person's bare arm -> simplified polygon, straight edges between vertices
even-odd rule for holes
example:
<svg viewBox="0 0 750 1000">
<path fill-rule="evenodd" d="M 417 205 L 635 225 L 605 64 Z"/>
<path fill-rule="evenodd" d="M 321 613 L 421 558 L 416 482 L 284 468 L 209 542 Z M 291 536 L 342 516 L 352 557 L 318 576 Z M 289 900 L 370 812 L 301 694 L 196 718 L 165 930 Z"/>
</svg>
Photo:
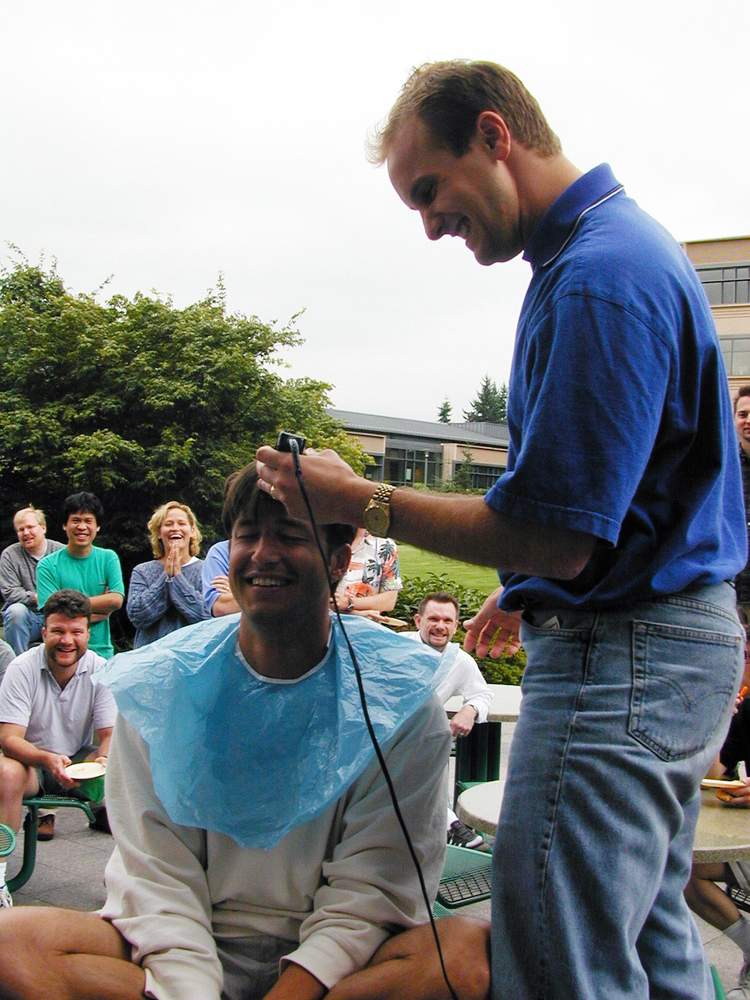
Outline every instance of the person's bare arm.
<svg viewBox="0 0 750 1000">
<path fill-rule="evenodd" d="M 597 542 L 593 536 L 574 531 L 512 519 L 491 509 L 480 496 L 445 497 L 399 488 L 391 498 L 392 519 L 388 534 L 398 539 L 455 559 L 505 570 L 559 579 L 573 579 L 583 570 Z M 317 519 L 323 523 L 339 522 L 362 526 L 364 509 L 374 492 L 373 483 L 356 475 L 334 451 L 326 450 L 319 453 L 307 452 L 301 458 L 304 481 Z M 283 502 L 292 516 L 305 519 L 307 515 L 292 464 L 292 457 L 267 446 L 258 450 L 257 457 L 262 488 L 274 491 L 274 498 Z"/>
<path fill-rule="evenodd" d="M 26 726 L 10 723 L 0 723 L 0 747 L 5 755 L 17 760 L 24 765 L 43 768 L 53 775 L 56 780 L 65 787 L 74 787 L 78 784 L 65 773 L 64 768 L 71 764 L 71 759 L 65 755 L 39 748 L 25 739 Z"/>
<path fill-rule="evenodd" d="M 346 594 L 336 595 L 336 602 L 341 612 L 356 612 L 373 611 L 384 613 L 392 611 L 396 604 L 398 591 L 393 590 L 369 595 L 359 595 L 350 597 Z"/>
<path fill-rule="evenodd" d="M 272 989 L 265 995 L 264 1000 L 318 1000 L 326 995 L 327 990 L 319 980 L 302 967 L 294 963 L 290 963 L 285 969 Z"/>
<path fill-rule="evenodd" d="M 123 595 L 117 592 L 109 591 L 103 594 L 91 597 L 90 598 L 92 614 L 91 619 L 92 624 L 106 619 L 123 605 Z"/>
<path fill-rule="evenodd" d="M 217 576 L 212 580 L 211 585 L 218 591 L 219 595 L 215 601 L 211 609 L 211 615 L 215 617 L 236 613 L 240 610 L 239 606 L 231 592 L 227 576 Z"/>
<path fill-rule="evenodd" d="M 89 755 L 86 759 L 104 763 L 108 758 L 109 750 L 113 731 L 113 727 L 107 727 L 96 730 L 97 747 Z"/>
</svg>

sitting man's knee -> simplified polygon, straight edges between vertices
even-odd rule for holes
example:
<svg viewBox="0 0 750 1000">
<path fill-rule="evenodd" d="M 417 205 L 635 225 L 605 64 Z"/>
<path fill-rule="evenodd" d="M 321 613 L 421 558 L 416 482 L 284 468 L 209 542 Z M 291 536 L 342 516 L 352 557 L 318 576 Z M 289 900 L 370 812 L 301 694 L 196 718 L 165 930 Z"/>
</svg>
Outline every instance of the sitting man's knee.
<svg viewBox="0 0 750 1000">
<path fill-rule="evenodd" d="M 442 919 L 437 923 L 439 935 L 450 980 L 454 990 L 463 1000 L 484 1000 L 489 995 L 490 983 L 490 963 L 489 959 L 490 937 L 490 922 L 476 918 L 456 916 Z"/>
<path fill-rule="evenodd" d="M 23 604 L 18 602 L 8 605 L 2 612 L 3 621 L 5 625 L 21 624 L 25 621 L 29 614 L 27 607 Z"/>
<path fill-rule="evenodd" d="M 27 775 L 27 766 L 14 759 L 4 756 L 0 756 L 0 788 L 11 791 L 13 793 L 17 792 L 22 793 L 26 783 Z"/>
<path fill-rule="evenodd" d="M 3 916 L 0 922 L 0 1000 L 24 1000 L 35 997 L 38 984 L 35 978 L 36 961 L 31 960 L 34 932 L 31 908 L 19 908 L 13 910 L 3 911 Z"/>
</svg>

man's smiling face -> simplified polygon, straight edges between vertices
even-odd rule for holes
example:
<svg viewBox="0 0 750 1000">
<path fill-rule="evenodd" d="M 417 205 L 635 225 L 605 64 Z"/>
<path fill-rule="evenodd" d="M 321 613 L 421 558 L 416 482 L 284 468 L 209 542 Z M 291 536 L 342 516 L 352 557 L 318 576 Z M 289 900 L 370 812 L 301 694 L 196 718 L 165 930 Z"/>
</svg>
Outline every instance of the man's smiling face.
<svg viewBox="0 0 750 1000">
<path fill-rule="evenodd" d="M 70 671 L 86 653 L 90 634 L 88 619 L 83 616 L 71 618 L 60 612 L 54 612 L 48 616 L 42 630 L 42 638 L 45 648 L 46 658 L 49 666 L 60 671 Z"/>
<path fill-rule="evenodd" d="M 91 550 L 94 541 L 99 531 L 99 526 L 95 515 L 89 511 L 78 511 L 70 514 L 63 527 L 67 538 L 69 551 L 76 555 L 87 555 Z"/>
<path fill-rule="evenodd" d="M 303 628 L 311 619 L 315 621 L 328 614 L 329 588 L 323 563 L 308 524 L 289 517 L 282 505 L 262 498 L 252 514 L 242 515 L 235 521 L 231 535 L 229 573 L 230 587 L 244 617 L 257 625 L 267 625 L 289 615 Z M 330 554 L 331 569 L 335 578 L 339 578 L 348 563 L 349 547 L 343 546 Z"/>
<path fill-rule="evenodd" d="M 455 606 L 451 603 L 446 603 L 435 601 L 429 601 L 426 605 L 422 615 L 415 615 L 415 622 L 421 638 L 424 643 L 441 652 L 444 650 L 453 637 L 458 627 L 458 616 Z"/>
<path fill-rule="evenodd" d="M 501 156 L 495 151 L 501 149 L 501 140 L 495 142 L 491 130 L 485 135 L 479 129 L 467 152 L 460 157 L 436 143 L 426 125 L 414 117 L 405 121 L 394 137 L 387 156 L 387 166 L 392 185 L 406 206 L 419 212 L 428 238 L 435 241 L 445 235 L 461 237 L 480 264 L 487 265 L 515 257 L 523 248 L 520 225 L 518 196 L 511 176 Z"/>
<path fill-rule="evenodd" d="M 45 543 L 46 528 L 41 524 L 34 513 L 28 511 L 19 515 L 14 521 L 14 525 L 20 544 L 25 550 L 33 553 L 43 548 Z"/>
</svg>

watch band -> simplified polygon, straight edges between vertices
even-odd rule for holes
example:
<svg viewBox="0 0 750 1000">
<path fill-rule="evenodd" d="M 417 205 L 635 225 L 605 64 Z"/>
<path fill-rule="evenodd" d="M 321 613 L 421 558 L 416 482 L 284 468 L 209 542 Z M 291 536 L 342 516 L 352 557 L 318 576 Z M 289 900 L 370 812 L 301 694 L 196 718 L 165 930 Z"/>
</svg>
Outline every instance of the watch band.
<svg viewBox="0 0 750 1000">
<path fill-rule="evenodd" d="M 386 537 L 390 524 L 390 499 L 396 487 L 390 484 L 380 483 L 377 487 L 366 506 L 363 513 L 363 524 L 367 531 L 375 537 Z"/>
</svg>

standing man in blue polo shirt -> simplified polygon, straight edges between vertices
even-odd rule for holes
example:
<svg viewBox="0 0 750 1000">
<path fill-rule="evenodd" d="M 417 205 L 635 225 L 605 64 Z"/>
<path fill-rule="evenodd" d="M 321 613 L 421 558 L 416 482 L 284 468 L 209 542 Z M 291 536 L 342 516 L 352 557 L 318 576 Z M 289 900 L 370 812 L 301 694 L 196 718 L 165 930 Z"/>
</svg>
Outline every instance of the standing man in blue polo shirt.
<svg viewBox="0 0 750 1000">
<path fill-rule="evenodd" d="M 676 242 L 631 200 L 606 164 L 582 174 L 566 157 L 534 98 L 511 72 L 495 64 L 457 61 L 423 66 L 408 80 L 377 140 L 374 159 L 386 163 L 392 184 L 406 206 L 420 214 L 428 237 L 460 236 L 482 266 L 524 255 L 533 272 L 516 333 L 508 412 L 510 443 L 507 470 L 483 498 L 434 496 L 361 480 L 332 451 L 301 457 L 304 477 L 318 520 L 352 523 L 456 558 L 498 566 L 503 584 L 469 626 L 469 646 L 484 654 L 510 613 L 521 611 L 528 666 L 495 846 L 491 996 L 521 1000 L 704 1000 L 713 994 L 700 940 L 682 897 L 699 803 L 699 782 L 723 740 L 742 668 L 742 641 L 731 580 L 747 560 L 739 470 L 725 373 L 708 305 L 694 271 Z M 306 516 L 289 456 L 263 447 L 257 457 L 264 486 L 297 517 Z"/>
</svg>

